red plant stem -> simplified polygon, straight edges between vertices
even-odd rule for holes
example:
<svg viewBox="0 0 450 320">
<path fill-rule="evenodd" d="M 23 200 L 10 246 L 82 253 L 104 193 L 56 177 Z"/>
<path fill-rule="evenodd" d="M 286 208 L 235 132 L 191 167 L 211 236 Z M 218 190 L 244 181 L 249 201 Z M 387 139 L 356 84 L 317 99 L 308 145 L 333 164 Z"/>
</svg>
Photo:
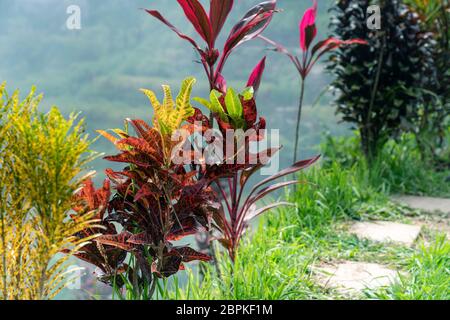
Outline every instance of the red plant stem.
<svg viewBox="0 0 450 320">
<path fill-rule="evenodd" d="M 233 183 L 232 190 L 232 215 L 231 215 L 233 234 L 235 237 L 236 233 L 236 223 L 238 211 L 237 198 L 237 173 L 235 173 L 232 179 L 232 185 Z"/>
<path fill-rule="evenodd" d="M 216 181 L 216 184 L 221 193 L 223 199 L 226 204 L 228 212 L 231 212 L 231 207 L 229 202 L 227 198 L 227 196 L 223 188 L 220 184 L 220 183 Z"/>
<path fill-rule="evenodd" d="M 304 97 L 305 85 L 305 78 L 302 77 L 301 84 L 301 89 L 299 102 L 298 111 L 297 121 L 296 130 L 295 146 L 294 150 L 293 163 L 297 163 L 297 157 L 299 140 L 301 116 L 302 116 L 302 109 Z"/>
</svg>

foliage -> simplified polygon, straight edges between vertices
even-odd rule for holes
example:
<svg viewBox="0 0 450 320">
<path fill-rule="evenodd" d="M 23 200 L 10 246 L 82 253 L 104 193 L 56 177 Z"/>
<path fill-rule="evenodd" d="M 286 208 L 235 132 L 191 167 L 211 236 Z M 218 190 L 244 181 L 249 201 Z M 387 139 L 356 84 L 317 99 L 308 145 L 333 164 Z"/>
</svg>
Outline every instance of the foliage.
<svg viewBox="0 0 450 320">
<path fill-rule="evenodd" d="M 338 163 L 344 168 L 357 168 L 360 176 L 366 176 L 369 184 L 377 190 L 394 194 L 396 193 L 435 196 L 441 196 L 445 197 L 450 195 L 450 187 L 448 181 L 450 173 L 448 170 L 440 171 L 436 171 L 432 163 L 428 162 L 422 160 L 420 150 L 414 135 L 410 134 L 405 134 L 396 140 L 389 140 L 380 151 L 378 155 L 374 160 L 370 169 L 359 147 L 361 138 L 357 135 L 346 137 L 335 138 L 328 136 L 322 147 L 326 167 L 330 166 L 334 163 Z"/>
<path fill-rule="evenodd" d="M 317 35 L 316 21 L 317 7 L 317 1 L 314 0 L 314 6 L 305 12 L 299 25 L 300 37 L 300 46 L 302 53 L 302 57 L 301 62 L 298 57 L 293 55 L 283 46 L 263 36 L 259 37 L 275 47 L 274 50 L 287 55 L 294 65 L 299 73 L 301 78 L 300 98 L 299 102 L 298 111 L 295 144 L 293 161 L 296 162 L 297 158 L 302 111 L 305 89 L 305 82 L 306 78 L 311 71 L 313 67 L 324 54 L 337 49 L 343 46 L 354 44 L 367 44 L 367 42 L 361 39 L 343 40 L 331 37 L 325 40 L 319 41 L 315 46 L 311 48 L 312 43 Z"/>
<path fill-rule="evenodd" d="M 162 299 L 217 300 L 278 300 L 323 299 L 327 296 L 316 288 L 308 270 L 311 261 L 311 255 L 305 246 L 300 243 L 285 243 L 281 238 L 282 230 L 268 227 L 263 218 L 253 237 L 244 239 L 234 263 L 226 256 L 218 255 L 218 269 L 208 266 L 201 281 L 191 271 L 187 282 L 184 286 L 180 282 L 167 283 L 160 290 L 159 294 Z M 278 212 L 273 217 L 277 219 Z"/>
<path fill-rule="evenodd" d="M 413 129 L 422 155 L 423 160 L 434 162 L 438 167 L 449 166 L 444 154 L 446 139 L 446 130 L 450 125 L 450 48 L 450 4 L 448 0 L 409 0 L 404 1 L 419 14 L 421 21 L 421 28 L 423 31 L 431 34 L 436 44 L 433 49 L 433 57 L 436 68 L 436 78 L 427 85 L 427 94 L 416 118 L 416 123 Z"/>
<path fill-rule="evenodd" d="M 352 124 L 360 133 L 363 152 L 370 162 L 376 157 L 378 151 L 390 137 L 396 137 L 402 132 L 409 129 L 419 109 L 415 107 L 419 102 L 425 86 L 433 77 L 434 67 L 432 53 L 432 41 L 429 35 L 421 33 L 420 21 L 417 15 L 398 0 L 381 2 L 381 30 L 372 30 L 366 27 L 366 9 L 374 2 L 370 0 L 341 0 L 332 8 L 336 16 L 331 25 L 336 36 L 347 38 L 362 38 L 368 41 L 369 46 L 343 47 L 330 56 L 329 70 L 338 78 L 332 83 L 338 96 L 336 101 L 338 113 L 342 114 L 343 120 Z"/>
<path fill-rule="evenodd" d="M 229 137 L 229 130 L 233 133 L 231 141 L 227 138 L 220 151 L 226 157 L 221 162 L 209 164 L 200 169 L 200 175 L 206 177 L 216 184 L 224 207 L 228 214 L 229 220 L 225 213 L 213 217 L 215 222 L 213 226 L 219 233 L 216 237 L 227 250 L 232 261 L 234 261 L 240 241 L 249 225 L 250 221 L 265 212 L 281 205 L 290 205 L 284 202 L 273 203 L 261 208 L 256 209 L 256 203 L 275 191 L 291 185 L 297 184 L 298 180 L 276 183 L 272 183 L 276 180 L 302 170 L 314 164 L 321 157 L 315 157 L 311 159 L 298 162 L 272 176 L 267 178 L 253 186 L 248 194 L 245 194 L 248 181 L 253 176 L 262 168 L 279 149 L 278 147 L 262 151 L 256 154 L 251 152 L 250 143 L 264 140 L 265 119 L 261 117 L 257 123 L 258 115 L 256 103 L 252 88 L 248 88 L 238 95 L 230 87 L 225 95 L 215 90 L 211 91 L 210 101 L 203 99 L 196 99 L 210 109 L 218 124 L 222 137 Z M 201 112 L 197 109 L 197 119 L 205 119 Z M 229 155 L 229 150 L 233 150 L 233 154 Z"/>
<path fill-rule="evenodd" d="M 0 268 L 1 272 L 0 299 L 49 299 L 55 297 L 67 284 L 73 275 L 65 269 L 65 263 L 71 255 L 62 256 L 57 253 L 63 250 L 72 254 L 85 244 L 89 237 L 76 238 L 71 235 L 92 224 L 92 214 L 68 221 L 67 216 L 72 206 L 72 195 L 80 185 L 83 171 L 93 155 L 87 155 L 90 142 L 84 132 L 83 121 L 77 122 L 77 117 L 72 115 L 66 120 L 55 107 L 46 114 L 41 114 L 37 108 L 42 96 L 34 96 L 34 88 L 24 101 L 20 101 L 18 90 L 9 98 L 4 85 L 0 89 L 0 162 L 0 207 Z"/>
<path fill-rule="evenodd" d="M 128 120 L 136 132 L 137 137 L 118 129 L 112 131 L 117 137 L 105 131 L 98 131 L 105 137 L 114 143 L 120 151 L 119 155 L 105 157 L 109 161 L 129 164 L 121 171 L 105 170 L 108 177 L 102 189 L 96 190 L 88 180 L 76 198 L 78 204 L 74 209 L 81 217 L 95 209 L 102 228 L 86 228 L 79 236 L 90 236 L 100 233 L 95 242 L 84 247 L 76 254 L 79 258 L 97 266 L 102 273 L 99 279 L 113 286 L 121 297 L 148 299 L 153 297 L 159 282 L 157 278 L 168 278 L 184 268 L 183 263 L 197 260 L 210 261 L 211 257 L 186 246 L 177 246 L 174 242 L 190 235 L 197 235 L 201 232 L 211 232 L 227 250 L 233 262 L 242 237 L 252 219 L 273 208 L 287 203 L 274 203 L 260 209 L 256 209 L 256 203 L 272 192 L 298 182 L 292 181 L 269 185 L 273 181 L 312 165 L 318 158 L 300 162 L 255 185 L 248 196 L 244 197 L 245 187 L 248 181 L 278 149 L 264 151 L 257 154 L 250 153 L 250 142 L 262 139 L 261 133 L 257 131 L 265 126 L 263 118 L 259 121 L 252 88 L 246 89 L 239 95 L 230 87 L 224 97 L 219 91 L 211 91 L 211 101 L 196 99 L 211 108 L 224 135 L 229 129 L 254 130 L 250 136 L 235 135 L 222 146 L 224 152 L 231 147 L 241 146 L 230 158 L 222 159 L 221 162 L 195 161 L 199 151 L 191 146 L 187 150 L 189 162 L 178 164 L 173 157 L 187 151 L 179 147 L 191 142 L 188 137 L 196 132 L 205 132 L 213 129 L 207 117 L 190 105 L 190 95 L 195 79 L 187 78 L 183 83 L 180 93 L 174 103 L 169 86 L 164 86 L 164 99 L 162 105 L 151 90 L 143 90 L 150 100 L 155 110 L 153 122 L 153 127 L 141 120 Z M 222 179 L 230 183 L 228 196 L 221 184 Z M 215 183 L 220 193 L 219 197 L 211 186 Z M 178 130 L 185 130 L 189 135 L 178 135 Z M 245 151 L 243 162 L 238 161 L 242 151 Z M 110 181 L 115 192 L 110 195 Z M 228 218 L 222 205 L 226 206 Z M 207 145 L 216 141 L 206 141 Z M 121 225 L 119 230 L 115 224 Z M 129 263 L 125 262 L 129 255 Z"/>
<path fill-rule="evenodd" d="M 99 132 L 112 141 L 120 151 L 119 155 L 106 157 L 109 161 L 129 164 L 122 171 L 116 172 L 110 169 L 105 170 L 109 180 L 105 181 L 103 189 L 95 191 L 89 181 L 78 197 L 84 200 L 85 207 L 84 212 L 94 209 L 98 210 L 98 217 L 105 228 L 96 230 L 88 229 L 84 231 L 89 234 L 100 232 L 101 236 L 95 239 L 96 244 L 79 253 L 78 257 L 98 266 L 102 271 L 101 280 L 118 288 L 125 286 L 138 298 L 152 298 L 156 286 L 157 278 L 169 277 L 184 268 L 183 263 L 196 260 L 209 261 L 210 257 L 200 253 L 187 246 L 175 246 L 173 242 L 209 228 L 211 217 L 218 209 L 219 205 L 215 199 L 215 195 L 206 180 L 196 180 L 195 172 L 188 172 L 182 164 L 172 163 L 172 151 L 180 141 L 172 141 L 172 134 L 195 112 L 190 105 L 190 93 L 195 79 L 189 78 L 184 81 L 175 103 L 172 99 L 170 87 L 164 86 L 164 101 L 161 105 L 152 91 L 143 90 L 155 108 L 154 128 L 140 120 L 128 120 L 138 136 L 132 136 L 125 132 L 115 129 L 118 139 L 106 132 Z M 131 254 L 133 265 L 125 264 L 126 254 Z M 113 184 L 114 194 L 110 200 L 110 180 Z M 194 126 L 188 124 L 183 127 L 191 132 Z M 121 225 L 120 233 L 113 223 Z M 108 215 L 104 216 L 107 209 Z"/>
<path fill-rule="evenodd" d="M 224 92 L 226 89 L 226 82 L 222 74 L 226 61 L 234 50 L 241 45 L 255 38 L 264 31 L 271 21 L 273 15 L 276 10 L 276 0 L 265 1 L 253 7 L 245 14 L 243 18 L 234 25 L 224 45 L 222 52 L 216 49 L 216 41 L 234 5 L 234 0 L 211 0 L 209 15 L 199 0 L 178 0 L 178 4 L 180 5 L 189 21 L 206 44 L 205 50 L 192 38 L 184 34 L 163 17 L 158 11 L 152 10 L 145 11 L 166 25 L 182 39 L 190 42 L 201 58 L 201 62 L 208 78 L 211 90 L 215 89 Z"/>
<path fill-rule="evenodd" d="M 193 121 L 201 121 L 205 127 L 212 129 L 216 119 L 223 136 L 226 136 L 226 131 L 240 129 L 247 130 L 252 129 L 257 132 L 250 138 L 245 137 L 239 141 L 238 137 L 232 144 L 238 144 L 243 142 L 243 146 L 238 145 L 239 153 L 244 154 L 244 164 L 238 163 L 238 156 L 234 156 L 222 163 L 201 167 L 200 177 L 204 176 L 215 182 L 219 190 L 231 221 L 227 221 L 225 214 L 218 215 L 215 221 L 215 225 L 222 235 L 220 241 L 227 249 L 233 261 L 241 237 L 247 225 L 248 220 L 275 206 L 254 210 L 252 205 L 269 193 L 294 182 L 264 188 L 258 192 L 255 188 L 251 193 L 255 198 L 242 199 L 244 206 L 240 207 L 246 181 L 263 166 L 260 155 L 267 155 L 267 151 L 255 156 L 250 154 L 249 143 L 253 140 L 259 141 L 263 139 L 258 131 L 265 129 L 266 122 L 263 118 L 257 123 L 257 113 L 254 95 L 258 90 L 265 65 L 265 57 L 260 61 L 251 73 L 247 86 L 252 88 L 239 95 L 231 88 L 227 88 L 226 81 L 222 74 L 225 63 L 232 52 L 240 45 L 259 36 L 269 24 L 276 9 L 276 0 L 263 2 L 250 9 L 244 16 L 232 29 L 221 53 L 215 47 L 215 42 L 234 4 L 234 0 L 218 1 L 210 1 L 210 11 L 209 15 L 198 0 L 178 0 L 188 19 L 202 39 L 206 42 L 206 49 L 202 49 L 193 38 L 187 36 L 165 19 L 157 10 L 145 10 L 151 15 L 165 24 L 181 38 L 190 42 L 201 57 L 201 63 L 207 75 L 211 90 L 210 101 L 203 99 L 196 99 L 211 111 L 209 120 L 197 109 Z M 311 160 L 302 163 L 298 163 L 281 175 L 276 175 L 271 179 L 264 181 L 267 183 L 275 179 L 302 169 L 306 166 L 312 164 L 316 160 Z M 211 236 L 207 236 L 205 241 L 200 246 L 208 246 Z M 269 150 L 268 154 L 269 158 L 279 150 Z M 231 143 L 227 142 L 223 149 L 226 151 Z M 225 181 L 225 190 L 219 180 Z M 256 185 L 257 189 L 264 185 Z"/>
<path fill-rule="evenodd" d="M 395 300 L 446 300 L 450 299 L 450 294 L 448 289 L 450 285 L 450 244 L 443 234 L 436 241 L 429 246 L 421 245 L 418 252 L 408 259 L 408 274 L 401 277 L 399 281 L 386 290 L 381 290 L 372 294 L 373 298 Z"/>
</svg>

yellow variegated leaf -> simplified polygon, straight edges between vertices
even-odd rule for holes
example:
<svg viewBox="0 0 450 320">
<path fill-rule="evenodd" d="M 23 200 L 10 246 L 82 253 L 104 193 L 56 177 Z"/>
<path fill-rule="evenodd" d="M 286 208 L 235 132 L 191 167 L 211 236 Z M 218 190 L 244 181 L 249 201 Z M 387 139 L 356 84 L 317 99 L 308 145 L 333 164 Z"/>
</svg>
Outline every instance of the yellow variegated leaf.
<svg viewBox="0 0 450 320">
<path fill-rule="evenodd" d="M 176 111 L 172 120 L 177 129 L 181 124 L 184 121 L 195 114 L 195 111 L 191 104 L 191 95 L 193 87 L 197 79 L 190 77 L 184 80 L 181 87 L 180 92 L 176 100 Z"/>
<path fill-rule="evenodd" d="M 171 90 L 168 85 L 163 85 L 164 98 L 162 106 L 159 102 L 154 92 L 150 90 L 142 89 L 141 90 L 149 99 L 154 109 L 155 113 L 154 124 L 163 135 L 171 135 L 175 130 L 179 129 L 182 123 L 195 114 L 195 111 L 190 102 L 191 98 L 192 88 L 196 81 L 194 77 L 191 77 L 184 80 L 181 87 L 180 92 L 177 97 L 175 103 L 173 99 Z"/>
</svg>

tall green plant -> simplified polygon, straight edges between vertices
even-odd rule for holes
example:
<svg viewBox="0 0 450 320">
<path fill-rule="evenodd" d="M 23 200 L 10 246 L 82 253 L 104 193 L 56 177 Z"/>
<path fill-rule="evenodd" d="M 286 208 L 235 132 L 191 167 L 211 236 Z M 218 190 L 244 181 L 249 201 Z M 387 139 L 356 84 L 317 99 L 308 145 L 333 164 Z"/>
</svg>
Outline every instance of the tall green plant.
<svg viewBox="0 0 450 320">
<path fill-rule="evenodd" d="M 426 85 L 432 76 L 434 67 L 432 59 L 431 39 L 421 32 L 419 17 L 399 0 L 386 1 L 358 0 L 339 0 L 331 11 L 337 15 L 331 25 L 334 35 L 345 38 L 360 37 L 368 40 L 369 46 L 343 47 L 330 56 L 329 69 L 337 77 L 333 84 L 336 91 L 337 113 L 341 114 L 344 121 L 351 123 L 360 133 L 363 152 L 370 162 L 375 158 L 381 146 L 391 137 L 395 137 L 404 130 L 409 130 L 417 111 L 416 106 Z M 370 30 L 366 24 L 366 13 L 369 6 L 375 4 L 381 4 L 381 30 Z"/>
</svg>

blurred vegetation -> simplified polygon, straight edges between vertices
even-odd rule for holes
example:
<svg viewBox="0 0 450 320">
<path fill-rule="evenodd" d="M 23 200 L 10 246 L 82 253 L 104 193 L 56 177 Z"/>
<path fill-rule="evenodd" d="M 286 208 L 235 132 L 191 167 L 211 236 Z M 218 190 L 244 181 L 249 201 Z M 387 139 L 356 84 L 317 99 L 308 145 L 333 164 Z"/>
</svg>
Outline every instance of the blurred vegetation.
<svg viewBox="0 0 450 320">
<path fill-rule="evenodd" d="M 327 167 L 337 163 L 345 168 L 354 168 L 358 175 L 357 179 L 365 179 L 375 190 L 391 194 L 405 194 L 450 197 L 450 169 L 436 170 L 433 162 L 422 160 L 421 150 L 414 135 L 410 133 L 401 135 L 397 140 L 390 139 L 379 152 L 378 156 L 374 159 L 370 169 L 366 159 L 363 156 L 360 146 L 360 139 L 358 133 L 351 137 L 336 137 L 327 136 L 322 146 L 325 157 L 325 166 Z M 447 134 L 447 145 L 450 141 L 450 134 Z M 448 155 L 448 146 L 446 150 Z"/>
<path fill-rule="evenodd" d="M 81 110 L 89 123 L 88 131 L 93 134 L 97 129 L 121 127 L 123 118 L 139 118 L 150 121 L 152 114 L 145 97 L 140 94 L 139 88 L 158 88 L 164 83 L 174 86 L 178 84 L 187 76 L 193 76 L 199 80 L 192 96 L 204 96 L 209 88 L 201 66 L 196 63 L 197 56 L 188 43 L 180 42 L 174 33 L 139 8 L 153 8 L 162 11 L 173 24 L 180 27 L 188 25 L 182 10 L 174 10 L 175 1 L 159 0 L 137 0 L 129 1 L 117 0 L 101 1 L 79 0 L 23 0 L 19 1 L 0 1 L 0 28 L 5 31 L 0 34 L 0 80 L 7 80 L 10 86 L 24 90 L 36 83 L 47 96 L 42 109 L 47 111 L 53 104 L 61 106 L 63 114 Z M 256 40 L 239 48 L 230 59 L 224 72 L 230 86 L 238 88 L 244 87 L 253 66 L 264 55 L 268 55 L 267 66 L 258 99 L 258 107 L 262 116 L 266 117 L 269 128 L 280 129 L 280 143 L 286 147 L 281 154 L 281 167 L 290 166 L 293 143 L 291 134 L 295 129 L 299 81 L 298 76 L 288 60 L 281 56 L 266 50 L 267 46 L 263 41 Z M 305 101 L 304 125 L 301 135 L 301 142 L 304 147 L 303 159 L 316 154 L 314 147 L 320 142 L 322 129 L 330 130 L 336 134 L 345 134 L 347 127 L 337 125 L 338 119 L 328 104 L 330 97 L 324 97 L 319 106 L 311 107 L 317 96 L 313 95 Z M 276 14 L 265 34 L 274 39 L 283 39 L 283 43 L 293 52 L 298 53 L 298 23 L 305 9 L 311 5 L 310 1 L 279 0 L 279 6 L 283 11 Z M 323 66 L 319 66 L 311 75 L 307 90 L 319 93 L 331 81 L 330 76 L 323 73 Z M 69 5 L 79 5 L 81 9 L 82 29 L 71 31 L 65 25 L 67 17 L 66 10 Z M 236 1 L 228 23 L 224 28 L 228 30 L 257 0 Z M 320 0 L 318 14 L 318 30 L 326 36 L 329 17 L 327 11 L 333 0 Z M 94 149 L 110 154 L 115 149 L 100 138 L 94 145 Z M 93 163 L 99 173 L 106 163 L 99 159 Z M 195 37 L 195 30 L 188 28 L 187 33 Z M 219 39 L 218 46 L 222 44 L 225 39 Z M 97 183 L 103 179 L 100 173 Z"/>
</svg>

